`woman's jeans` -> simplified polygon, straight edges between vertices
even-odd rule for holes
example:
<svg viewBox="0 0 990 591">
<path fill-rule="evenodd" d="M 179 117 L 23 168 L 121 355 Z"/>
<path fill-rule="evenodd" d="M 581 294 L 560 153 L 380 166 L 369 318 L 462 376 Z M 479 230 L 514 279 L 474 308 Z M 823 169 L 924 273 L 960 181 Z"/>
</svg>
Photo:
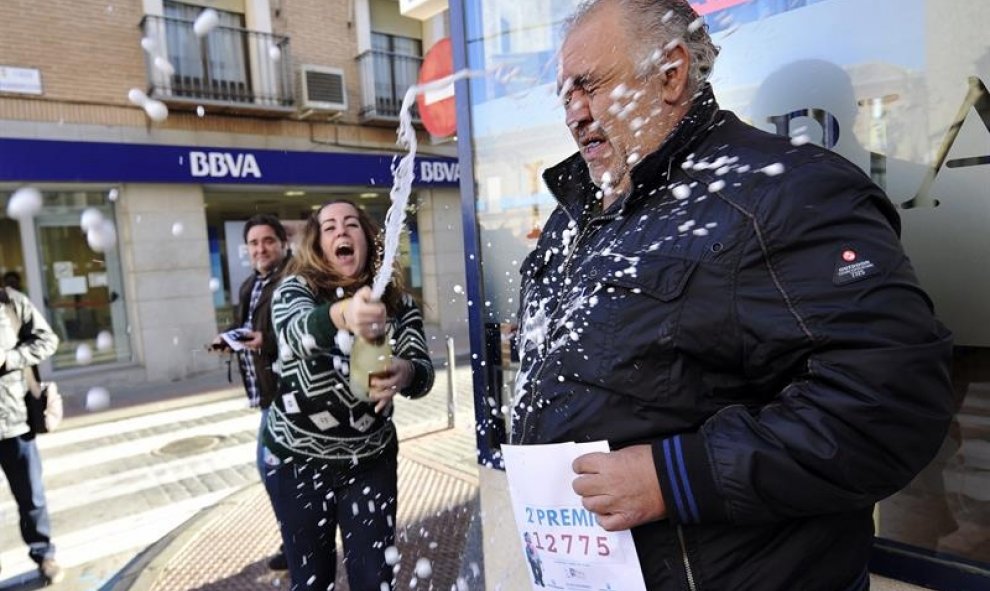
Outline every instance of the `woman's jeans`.
<svg viewBox="0 0 990 591">
<path fill-rule="evenodd" d="M 267 468 L 265 464 L 264 457 L 263 433 L 264 433 L 266 426 L 269 412 L 269 408 L 262 408 L 260 414 L 260 421 L 259 430 L 257 435 L 256 464 L 262 482 L 265 482 L 265 475 Z"/>
<path fill-rule="evenodd" d="M 340 527 L 344 553 L 343 559 L 351 591 L 380 591 L 394 588 L 392 567 L 385 562 L 385 549 L 394 545 L 397 491 L 397 447 L 393 446 L 381 456 L 353 468 L 339 468 L 314 460 L 281 461 L 264 449 L 266 468 L 264 481 L 280 525 L 285 554 L 290 571 L 292 591 L 329 589 L 336 576 L 336 530 Z"/>
<path fill-rule="evenodd" d="M 29 547 L 29 554 L 32 560 L 39 564 L 45 559 L 54 557 L 55 548 L 50 539 L 51 528 L 42 478 L 41 459 L 33 432 L 23 435 L 0 440 L 0 465 L 8 481 L 12 495 L 18 505 L 20 532 L 24 541 Z"/>
</svg>

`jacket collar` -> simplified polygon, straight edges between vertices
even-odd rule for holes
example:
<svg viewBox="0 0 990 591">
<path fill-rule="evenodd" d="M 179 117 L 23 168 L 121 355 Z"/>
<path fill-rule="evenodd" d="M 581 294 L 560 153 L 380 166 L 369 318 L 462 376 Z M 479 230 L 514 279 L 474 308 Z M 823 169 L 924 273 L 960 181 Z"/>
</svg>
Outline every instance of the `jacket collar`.
<svg viewBox="0 0 990 591">
<path fill-rule="evenodd" d="M 715 124 L 719 108 L 710 85 L 706 83 L 696 95 L 691 108 L 657 150 L 647 156 L 632 169 L 633 193 L 610 208 L 621 213 L 629 203 L 641 197 L 646 192 L 638 191 L 638 187 L 654 187 L 658 185 L 657 178 L 666 178 L 676 159 L 700 141 Z M 592 181 L 586 165 L 579 151 L 544 172 L 543 180 L 560 205 L 574 221 L 583 220 L 593 208 L 597 188 Z"/>
</svg>

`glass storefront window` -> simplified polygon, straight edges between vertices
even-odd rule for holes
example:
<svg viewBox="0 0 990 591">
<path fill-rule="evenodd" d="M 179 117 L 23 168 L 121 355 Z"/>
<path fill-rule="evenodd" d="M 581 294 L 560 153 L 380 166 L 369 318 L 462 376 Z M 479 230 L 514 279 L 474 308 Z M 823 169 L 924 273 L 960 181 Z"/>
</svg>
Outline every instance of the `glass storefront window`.
<svg viewBox="0 0 990 591">
<path fill-rule="evenodd" d="M 86 234 L 80 227 L 82 211 L 92 208 L 111 221 L 115 219 L 112 204 L 107 202 L 105 191 L 43 191 L 42 209 L 32 220 L 28 228 L 14 220 L 0 219 L 0 266 L 6 271 L 17 271 L 22 282 L 22 290 L 32 296 L 28 275 L 35 271 L 26 267 L 25 247 L 33 250 L 39 264 L 41 297 L 32 299 L 42 302 L 48 321 L 60 339 L 59 348 L 51 359 L 53 368 L 62 369 L 94 364 L 128 361 L 132 358 L 118 250 L 116 245 L 104 252 L 97 252 L 88 245 Z M 23 236 L 30 236 L 29 244 L 23 245 Z M 1 201 L 5 203 L 11 194 L 5 193 Z"/>
<path fill-rule="evenodd" d="M 116 245 L 104 252 L 97 252 L 90 247 L 85 231 L 80 226 L 82 211 L 93 208 L 106 219 L 114 220 L 114 210 L 102 192 L 45 192 L 42 212 L 35 219 L 35 235 L 42 272 L 43 298 L 46 312 L 53 328 L 60 338 L 60 345 L 52 360 L 54 369 L 129 360 L 131 352 L 124 303 L 118 249 Z M 89 347 L 91 360 L 84 354 L 78 354 L 81 345 Z"/>
<path fill-rule="evenodd" d="M 720 105 L 763 130 L 789 136 L 801 134 L 849 159 L 869 174 L 901 209 L 903 242 L 940 318 L 955 332 L 957 349 L 953 375 L 958 413 L 938 458 L 901 493 L 881 503 L 877 512 L 877 536 L 945 564 L 967 564 L 990 578 L 990 433 L 986 417 L 990 402 L 990 268 L 983 262 L 989 249 L 990 198 L 990 47 L 985 24 L 990 21 L 990 3 L 943 0 L 752 0 L 699 2 L 716 42 L 722 49 L 711 81 Z M 518 264 L 535 245 L 540 228 L 556 204 L 543 185 L 540 173 L 575 151 L 555 95 L 556 52 L 560 45 L 559 24 L 579 3 L 575 0 L 472 0 L 464 5 L 467 65 L 471 70 L 515 69 L 510 79 L 492 77 L 470 81 L 471 146 L 480 252 L 479 271 L 485 304 L 483 311 L 489 341 L 512 330 L 518 303 Z M 512 362 L 495 359 L 502 371 L 480 402 L 497 411 L 511 405 Z M 500 348 L 486 342 L 489 357 Z"/>
</svg>

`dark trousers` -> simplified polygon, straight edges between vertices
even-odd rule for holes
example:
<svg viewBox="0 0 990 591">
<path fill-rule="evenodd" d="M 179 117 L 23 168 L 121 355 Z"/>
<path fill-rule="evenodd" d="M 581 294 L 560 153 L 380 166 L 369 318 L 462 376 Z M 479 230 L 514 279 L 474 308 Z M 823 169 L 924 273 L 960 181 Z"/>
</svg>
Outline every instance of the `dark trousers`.
<svg viewBox="0 0 990 591">
<path fill-rule="evenodd" d="M 377 591 L 394 588 L 392 567 L 385 562 L 385 549 L 395 544 L 395 529 L 397 489 L 397 448 L 392 447 L 385 455 L 355 469 L 339 469 L 320 462 L 303 460 L 279 463 L 266 452 L 265 484 L 272 502 L 281 530 L 284 549 L 290 572 L 292 591 L 327 589 L 336 581 L 336 530 L 340 526 L 344 551 L 343 561 L 351 591 Z"/>
<path fill-rule="evenodd" d="M 257 437 L 256 460 L 256 465 L 262 482 L 265 481 L 266 468 L 264 458 L 264 447 L 262 441 L 263 434 L 265 429 L 269 412 L 269 408 L 263 408 L 260 413 L 260 424 Z"/>
<path fill-rule="evenodd" d="M 50 539 L 51 529 L 42 477 L 41 458 L 33 434 L 26 434 L 19 436 L 0 440 L 0 464 L 8 482 L 12 494 L 17 504 L 20 518 L 19 522 L 22 539 L 29 547 L 29 554 L 32 560 L 39 564 L 46 558 L 54 558 L 55 548 Z"/>
<path fill-rule="evenodd" d="M 265 464 L 265 448 L 262 442 L 263 435 L 266 425 L 269 412 L 269 408 L 263 408 L 260 413 L 261 419 L 257 437 L 256 460 L 256 464 L 260 477 L 262 483 L 265 483 L 267 468 Z M 284 548 L 280 546 L 279 553 L 284 552 Z M 274 511 L 274 501 L 273 504 Z"/>
</svg>

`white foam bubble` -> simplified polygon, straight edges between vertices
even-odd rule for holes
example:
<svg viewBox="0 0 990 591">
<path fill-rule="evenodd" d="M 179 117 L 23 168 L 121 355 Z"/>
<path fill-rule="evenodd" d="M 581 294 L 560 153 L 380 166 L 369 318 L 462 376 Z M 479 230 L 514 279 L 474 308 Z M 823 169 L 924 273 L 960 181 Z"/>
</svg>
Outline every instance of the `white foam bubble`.
<svg viewBox="0 0 990 591">
<path fill-rule="evenodd" d="M 398 550 L 395 546 L 388 546 L 384 552 L 385 561 L 389 566 L 393 566 L 399 563 L 400 558 L 400 554 Z"/>
<path fill-rule="evenodd" d="M 610 92 L 610 96 L 613 100 L 617 100 L 622 98 L 627 95 L 628 90 L 626 84 L 620 83 Z"/>
<path fill-rule="evenodd" d="M 93 355 L 91 347 L 87 344 L 80 344 L 76 349 L 75 356 L 76 360 L 79 365 L 89 365 L 92 361 Z"/>
<path fill-rule="evenodd" d="M 87 208 L 82 213 L 80 219 L 80 227 L 82 230 L 87 232 L 98 225 L 104 218 L 102 212 L 95 208 Z"/>
<path fill-rule="evenodd" d="M 209 8 L 202 11 L 197 17 L 194 23 L 193 28 L 195 35 L 202 37 L 206 35 L 217 26 L 219 25 L 219 15 L 216 10 Z"/>
<path fill-rule="evenodd" d="M 116 230 L 114 224 L 109 220 L 103 219 L 87 231 L 87 242 L 92 250 L 99 252 L 104 252 L 112 247 L 116 244 L 117 238 Z"/>
<path fill-rule="evenodd" d="M 128 100 L 136 106 L 143 107 L 147 103 L 149 99 L 143 90 L 136 88 L 131 88 L 128 93 Z"/>
<path fill-rule="evenodd" d="M 418 578 L 429 578 L 432 574 L 432 566 L 431 562 L 428 558 L 422 557 L 417 560 L 415 567 L 415 572 Z"/>
<path fill-rule="evenodd" d="M 175 74 L 175 69 L 173 65 L 165 58 L 161 56 L 156 56 L 153 61 L 154 67 L 167 76 L 171 76 Z"/>
<path fill-rule="evenodd" d="M 759 171 L 769 176 L 775 176 L 781 174 L 785 171 L 785 166 L 781 163 L 778 162 L 764 167 Z"/>
<path fill-rule="evenodd" d="M 109 391 L 103 387 L 93 387 L 87 391 L 85 399 L 85 408 L 89 411 L 96 411 L 103 410 L 109 407 L 111 401 Z"/>
<path fill-rule="evenodd" d="M 33 217 L 41 210 L 43 202 L 41 191 L 33 187 L 23 187 L 15 191 L 8 202 L 6 211 L 8 217 L 16 219 L 27 219 Z"/>
<path fill-rule="evenodd" d="M 335 341 L 337 346 L 342 353 L 349 355 L 352 349 L 354 338 L 348 331 L 340 330 L 336 332 Z"/>
<path fill-rule="evenodd" d="M 160 101 L 152 99 L 149 99 L 144 103 L 143 107 L 148 117 L 156 122 L 164 122 L 168 117 L 169 113 L 166 105 Z"/>
<path fill-rule="evenodd" d="M 96 347 L 98 351 L 110 351 L 113 347 L 113 334 L 106 330 L 103 330 L 98 333 L 96 340 Z"/>
</svg>

